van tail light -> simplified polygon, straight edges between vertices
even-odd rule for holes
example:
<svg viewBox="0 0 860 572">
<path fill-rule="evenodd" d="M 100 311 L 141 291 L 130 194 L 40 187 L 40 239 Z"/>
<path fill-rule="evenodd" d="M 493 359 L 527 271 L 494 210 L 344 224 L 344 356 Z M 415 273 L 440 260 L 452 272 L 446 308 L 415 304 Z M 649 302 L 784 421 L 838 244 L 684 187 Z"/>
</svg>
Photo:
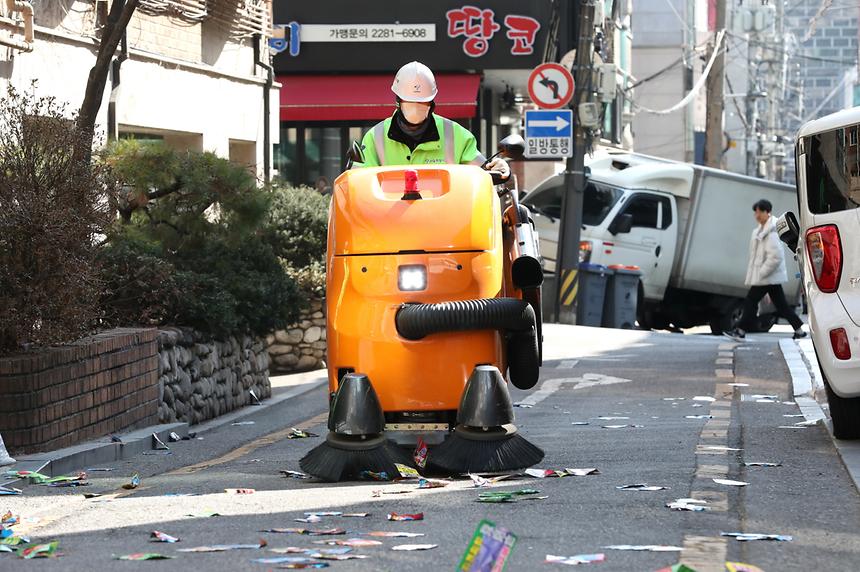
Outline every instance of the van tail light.
<svg viewBox="0 0 860 572">
<path fill-rule="evenodd" d="M 838 328 L 830 331 L 829 334 L 832 348 L 835 356 L 841 360 L 847 360 L 851 359 L 851 352 L 848 338 L 846 330 L 843 328 Z"/>
<path fill-rule="evenodd" d="M 820 291 L 826 293 L 833 293 L 838 289 L 842 268 L 842 252 L 839 231 L 835 225 L 826 225 L 809 229 L 806 234 L 806 247 L 816 283 Z"/>
</svg>

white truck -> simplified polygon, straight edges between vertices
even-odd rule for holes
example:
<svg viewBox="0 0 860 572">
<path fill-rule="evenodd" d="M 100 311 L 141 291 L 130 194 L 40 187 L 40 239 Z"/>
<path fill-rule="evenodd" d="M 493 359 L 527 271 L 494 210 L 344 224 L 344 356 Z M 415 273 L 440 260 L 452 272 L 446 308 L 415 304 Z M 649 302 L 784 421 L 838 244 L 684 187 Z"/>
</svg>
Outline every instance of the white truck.
<svg viewBox="0 0 860 572">
<path fill-rule="evenodd" d="M 795 187 L 788 185 L 714 169 L 626 152 L 611 152 L 587 161 L 586 166 L 590 170 L 584 195 L 580 249 L 580 261 L 596 264 L 638 266 L 642 273 L 637 316 L 640 327 L 647 329 L 687 328 L 708 323 L 715 334 L 731 329 L 741 316 L 743 299 L 748 289 L 744 284 L 752 229 L 755 225 L 752 206 L 758 199 L 767 199 L 773 204 L 775 217 L 797 206 Z M 564 182 L 564 175 L 558 174 L 547 179 L 521 200 L 531 209 L 539 236 L 545 272 L 554 273 Z M 793 254 L 786 249 L 786 261 L 790 281 L 784 287 L 789 304 L 798 305 L 800 298 L 800 286 Z M 758 331 L 767 331 L 776 321 L 775 309 L 766 302 L 760 307 Z"/>
</svg>

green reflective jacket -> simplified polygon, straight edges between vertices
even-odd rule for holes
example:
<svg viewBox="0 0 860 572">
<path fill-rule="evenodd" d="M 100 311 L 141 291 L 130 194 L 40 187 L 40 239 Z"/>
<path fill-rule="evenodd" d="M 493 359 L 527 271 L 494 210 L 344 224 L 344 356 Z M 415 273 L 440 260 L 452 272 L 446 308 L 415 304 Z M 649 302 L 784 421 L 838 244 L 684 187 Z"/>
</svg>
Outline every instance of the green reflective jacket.
<svg viewBox="0 0 860 572">
<path fill-rule="evenodd" d="M 473 164 L 481 166 L 486 160 L 478 150 L 475 137 L 471 132 L 457 123 L 446 118 L 432 114 L 440 138 L 433 141 L 422 142 L 413 151 L 403 143 L 390 139 L 388 135 L 393 117 L 388 118 L 379 123 L 366 133 L 362 140 L 365 160 L 361 165 L 367 167 L 391 165 L 458 164 Z"/>
</svg>

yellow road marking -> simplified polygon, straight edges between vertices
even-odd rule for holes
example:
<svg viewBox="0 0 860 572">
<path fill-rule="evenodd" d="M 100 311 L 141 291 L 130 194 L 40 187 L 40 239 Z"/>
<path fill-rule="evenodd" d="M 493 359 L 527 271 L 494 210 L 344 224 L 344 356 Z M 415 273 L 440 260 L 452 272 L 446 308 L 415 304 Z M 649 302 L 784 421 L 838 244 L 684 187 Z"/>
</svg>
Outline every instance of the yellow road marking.
<svg viewBox="0 0 860 572">
<path fill-rule="evenodd" d="M 268 434 L 229 452 L 217 458 L 179 468 L 163 474 L 170 476 L 191 474 L 205 469 L 210 467 L 228 463 L 236 460 L 262 447 L 273 444 L 287 437 L 291 432 L 293 428 L 305 430 L 314 426 L 327 420 L 328 412 L 313 417 L 290 427 Z"/>
<path fill-rule="evenodd" d="M 727 543 L 725 538 L 719 537 L 685 536 L 683 545 L 683 549 L 681 553 L 680 562 L 692 568 L 698 572 L 722 572 L 726 569 L 724 564 L 727 552 Z"/>
</svg>

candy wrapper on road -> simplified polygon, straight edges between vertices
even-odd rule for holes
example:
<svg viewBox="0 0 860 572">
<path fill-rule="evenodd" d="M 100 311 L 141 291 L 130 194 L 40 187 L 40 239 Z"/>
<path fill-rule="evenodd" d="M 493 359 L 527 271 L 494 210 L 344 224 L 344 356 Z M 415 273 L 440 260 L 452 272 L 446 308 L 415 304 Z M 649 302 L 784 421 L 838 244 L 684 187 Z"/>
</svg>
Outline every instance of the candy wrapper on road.
<svg viewBox="0 0 860 572">
<path fill-rule="evenodd" d="M 57 551 L 59 544 L 57 540 L 49 543 L 32 546 L 22 550 L 19 552 L 19 556 L 24 559 L 43 558 L 52 558 L 60 555 Z"/>
<path fill-rule="evenodd" d="M 559 477 L 559 478 L 569 476 L 584 476 L 601 474 L 597 468 L 565 468 L 563 469 L 526 469 L 523 474 L 536 478 Z"/>
<path fill-rule="evenodd" d="M 419 437 L 416 446 L 416 448 L 413 454 L 413 459 L 419 469 L 424 469 L 426 466 L 428 455 L 428 448 L 422 437 Z"/>
<path fill-rule="evenodd" d="M 391 550 L 396 551 L 420 551 L 434 549 L 439 546 L 436 544 L 404 544 L 402 545 L 397 545 L 392 547 Z"/>
<path fill-rule="evenodd" d="M 280 470 L 279 472 L 286 478 L 293 478 L 301 480 L 307 480 L 312 479 L 312 476 L 298 471 L 288 470 Z"/>
<path fill-rule="evenodd" d="M 360 478 L 365 480 L 384 481 L 388 481 L 392 480 L 388 473 L 384 471 L 380 472 L 375 472 L 367 470 L 360 473 Z"/>
<path fill-rule="evenodd" d="M 636 484 L 632 484 L 615 487 L 619 490 L 632 491 L 645 491 L 649 492 L 656 491 L 667 490 L 667 487 L 661 486 L 651 486 L 644 483 L 638 483 Z"/>
<path fill-rule="evenodd" d="M 418 485 L 418 489 L 424 489 L 441 488 L 446 486 L 449 484 L 447 481 L 435 480 L 420 478 Z"/>
<path fill-rule="evenodd" d="M 424 519 L 424 513 L 406 514 L 388 513 L 387 518 L 390 521 L 419 521 Z"/>
<path fill-rule="evenodd" d="M 468 475 L 472 481 L 474 487 L 485 487 L 490 486 L 499 482 L 506 479 L 510 478 L 515 475 L 510 474 L 504 475 L 500 475 L 492 477 L 485 477 L 475 474 L 469 473 Z"/>
<path fill-rule="evenodd" d="M 11 487 L 0 486 L 0 496 L 5 495 L 21 495 L 23 490 Z"/>
<path fill-rule="evenodd" d="M 131 478 L 130 482 L 122 485 L 122 489 L 130 490 L 138 488 L 140 484 L 141 480 L 139 474 L 135 473 Z"/>
<path fill-rule="evenodd" d="M 720 535 L 726 537 L 733 537 L 739 541 L 755 541 L 764 540 L 768 541 L 789 542 L 793 540 L 793 537 L 788 535 L 769 534 L 751 533 L 747 533 L 733 532 L 729 533 L 725 532 L 721 532 Z"/>
<path fill-rule="evenodd" d="M 382 545 L 383 543 L 379 541 L 359 538 L 353 538 L 344 540 L 335 539 L 314 541 L 314 544 L 320 544 L 332 546 L 336 546 L 354 548 L 362 548 Z"/>
<path fill-rule="evenodd" d="M 154 542 L 175 543 L 180 541 L 179 537 L 174 537 L 163 532 L 157 531 L 153 531 L 150 535 L 150 539 Z"/>
<path fill-rule="evenodd" d="M 373 532 L 364 533 L 365 536 L 377 537 L 392 538 L 411 538 L 425 536 L 425 533 L 405 532 L 381 531 L 371 531 Z"/>
<path fill-rule="evenodd" d="M 761 568 L 753 565 L 737 562 L 726 562 L 725 565 L 728 572 L 764 572 Z"/>
<path fill-rule="evenodd" d="M 479 524 L 457 568 L 458 572 L 502 572 L 506 565 L 507 561 L 516 542 L 517 537 L 507 529 L 496 526 L 492 521 L 482 520 Z"/>
<path fill-rule="evenodd" d="M 346 530 L 341 528 L 337 528 L 314 530 L 299 528 L 269 528 L 260 532 L 270 533 L 293 534 L 315 536 L 338 535 L 342 535 L 346 533 Z"/>
<path fill-rule="evenodd" d="M 687 566 L 683 564 L 679 563 L 674 565 L 670 567 L 662 568 L 656 572 L 696 572 L 696 570 Z"/>
<path fill-rule="evenodd" d="M 295 428 L 291 428 L 291 430 L 287 437 L 289 439 L 294 439 L 314 437 L 318 437 L 319 435 L 303 430 Z"/>
<path fill-rule="evenodd" d="M 220 552 L 236 550 L 257 549 L 264 548 L 267 544 L 266 540 L 262 539 L 256 544 L 236 544 L 222 545 L 202 546 L 190 548 L 185 548 L 177 549 L 178 552 L 200 553 L 201 552 Z"/>
<path fill-rule="evenodd" d="M 403 464 L 395 463 L 395 467 L 396 467 L 401 478 L 408 479 L 419 479 L 421 476 L 416 469 Z"/>
<path fill-rule="evenodd" d="M 670 552 L 679 552 L 684 550 L 680 547 L 665 545 L 609 545 L 602 548 L 611 550 L 634 551 Z"/>
<path fill-rule="evenodd" d="M 134 553 L 130 554 L 116 557 L 117 560 L 134 561 L 161 560 L 169 559 L 173 559 L 175 557 L 156 553 Z"/>
<path fill-rule="evenodd" d="M 586 564 L 605 561 L 605 553 L 598 553 L 596 554 L 584 554 L 572 556 L 564 556 L 546 555 L 544 563 L 551 563 L 569 565 L 573 565 Z"/>
</svg>

